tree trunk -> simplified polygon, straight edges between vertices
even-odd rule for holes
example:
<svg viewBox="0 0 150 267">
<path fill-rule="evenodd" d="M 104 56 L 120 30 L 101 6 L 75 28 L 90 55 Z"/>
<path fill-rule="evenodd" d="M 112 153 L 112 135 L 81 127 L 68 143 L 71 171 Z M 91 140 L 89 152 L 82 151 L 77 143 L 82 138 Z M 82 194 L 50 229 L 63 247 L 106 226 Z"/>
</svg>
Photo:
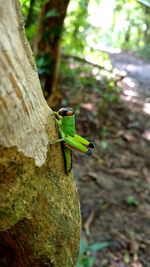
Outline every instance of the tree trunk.
<svg viewBox="0 0 150 267">
<path fill-rule="evenodd" d="M 45 80 L 43 89 L 47 92 L 48 97 L 48 103 L 51 107 L 57 105 L 60 95 L 57 87 L 59 71 L 60 59 L 60 39 L 62 34 L 63 24 L 66 13 L 69 0 L 51 0 L 46 3 L 42 8 L 40 16 L 39 25 L 39 30 L 38 30 L 34 45 L 34 53 L 40 57 L 44 57 L 49 63 L 47 66 L 48 73 L 44 76 Z"/>
<path fill-rule="evenodd" d="M 28 13 L 26 22 L 26 26 L 27 28 L 32 24 L 33 20 L 33 11 L 34 5 L 36 1 L 37 0 L 30 0 L 30 5 Z"/>
<path fill-rule="evenodd" d="M 60 144 L 54 144 L 58 137 L 55 125 L 53 114 L 44 100 L 31 51 L 25 36 L 23 22 L 20 14 L 18 1 L 7 0 L 1 0 L 0 5 L 0 114 L 0 211 L 0 267 L 42 267 L 46 266 L 59 267 L 74 267 L 78 251 L 80 231 L 80 216 L 78 198 L 76 188 L 72 179 L 72 175 L 66 176 L 64 169 L 64 164 Z"/>
<path fill-rule="evenodd" d="M 144 22 L 146 26 L 146 30 L 144 32 L 144 38 L 145 44 L 149 44 L 150 40 L 150 11 L 149 7 L 145 6 L 144 7 L 144 14 L 145 14 L 144 18 Z"/>
</svg>

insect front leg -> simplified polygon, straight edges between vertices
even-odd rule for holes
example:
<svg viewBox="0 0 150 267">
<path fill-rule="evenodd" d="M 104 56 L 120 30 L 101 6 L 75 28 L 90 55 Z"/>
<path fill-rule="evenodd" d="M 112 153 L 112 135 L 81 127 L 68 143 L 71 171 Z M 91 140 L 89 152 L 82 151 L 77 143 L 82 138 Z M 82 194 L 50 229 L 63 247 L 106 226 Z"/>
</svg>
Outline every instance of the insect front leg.
<svg viewBox="0 0 150 267">
<path fill-rule="evenodd" d="M 59 134 L 61 138 L 54 141 L 53 144 L 58 143 L 64 141 L 65 134 L 63 132 L 61 128 L 62 126 L 62 120 L 61 116 L 58 116 L 60 115 L 56 112 L 53 112 L 53 113 L 55 117 L 57 126 L 58 126 Z"/>
<path fill-rule="evenodd" d="M 57 143 L 65 141 L 65 135 L 63 131 L 62 132 L 61 128 L 59 128 L 59 133 L 61 138 L 56 140 L 55 143 Z"/>
</svg>

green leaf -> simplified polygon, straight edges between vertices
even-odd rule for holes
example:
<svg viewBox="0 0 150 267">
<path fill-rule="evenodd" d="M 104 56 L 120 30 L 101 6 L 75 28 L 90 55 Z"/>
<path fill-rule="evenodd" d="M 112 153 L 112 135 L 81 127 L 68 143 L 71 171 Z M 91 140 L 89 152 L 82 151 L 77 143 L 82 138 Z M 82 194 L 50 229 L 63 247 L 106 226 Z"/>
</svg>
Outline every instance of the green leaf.
<svg viewBox="0 0 150 267">
<path fill-rule="evenodd" d="M 93 252 L 101 251 L 102 250 L 110 246 L 110 242 L 99 242 L 101 243 L 96 243 L 89 246 L 89 250 Z"/>
<path fill-rule="evenodd" d="M 78 265 L 75 267 L 81 267 L 79 266 L 88 267 L 93 267 L 93 266 L 95 262 L 95 257 L 86 257 L 82 259 L 80 263 L 81 264 L 83 265 Z"/>
<path fill-rule="evenodd" d="M 54 17 L 59 16 L 59 13 L 54 9 L 51 10 L 46 13 L 46 18 Z"/>
<path fill-rule="evenodd" d="M 125 253 L 123 257 L 123 261 L 127 264 L 131 263 L 130 262 L 130 256 L 128 251 L 125 251 Z"/>
<path fill-rule="evenodd" d="M 80 244 L 80 251 L 79 256 L 83 255 L 87 250 L 88 249 L 88 245 L 85 239 L 81 239 Z"/>
<path fill-rule="evenodd" d="M 138 200 L 133 196 L 127 196 L 125 200 L 123 201 L 129 206 L 138 206 L 140 204 Z"/>
<path fill-rule="evenodd" d="M 101 149 L 103 150 L 103 151 L 107 149 L 109 145 L 107 141 L 103 140 L 100 142 Z"/>
<path fill-rule="evenodd" d="M 75 267 L 84 267 L 84 266 L 80 260 L 79 263 L 78 261 Z"/>
<path fill-rule="evenodd" d="M 95 261 L 95 257 L 85 257 L 87 258 L 83 259 L 83 266 L 86 267 L 93 267 Z"/>
</svg>

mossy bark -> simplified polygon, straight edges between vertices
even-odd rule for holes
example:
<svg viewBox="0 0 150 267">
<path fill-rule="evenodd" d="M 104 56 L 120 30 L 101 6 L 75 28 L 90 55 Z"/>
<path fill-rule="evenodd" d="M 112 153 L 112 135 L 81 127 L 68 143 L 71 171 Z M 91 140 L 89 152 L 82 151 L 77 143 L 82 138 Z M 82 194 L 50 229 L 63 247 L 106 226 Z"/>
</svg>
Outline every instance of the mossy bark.
<svg viewBox="0 0 150 267">
<path fill-rule="evenodd" d="M 56 158 L 56 153 L 61 154 L 59 145 L 50 146 L 45 164 L 41 167 L 35 166 L 34 160 L 26 157 L 15 148 L 7 148 L 1 147 L 0 152 L 1 159 L 0 168 L 0 178 L 1 184 L 0 191 L 1 195 L 0 216 L 0 227 L 1 231 L 0 236 L 0 266 L 16 266 L 20 267 L 33 266 L 48 266 L 67 267 L 74 266 L 77 255 L 80 231 L 80 223 L 79 206 L 77 193 L 71 174 L 68 178 L 64 173 L 62 166 L 61 158 Z"/>
<path fill-rule="evenodd" d="M 0 123 L 1 127 L 0 134 L 0 266 L 7 267 L 41 267 L 45 266 L 60 267 L 74 267 L 78 253 L 80 234 L 80 212 L 77 192 L 71 172 L 69 176 L 65 174 L 63 157 L 60 144 L 55 144 L 58 135 L 54 117 L 52 112 L 47 105 L 42 94 L 31 50 L 25 37 L 24 30 L 20 14 L 18 1 L 6 0 L 1 0 L 0 5 L 0 51 Z"/>
</svg>

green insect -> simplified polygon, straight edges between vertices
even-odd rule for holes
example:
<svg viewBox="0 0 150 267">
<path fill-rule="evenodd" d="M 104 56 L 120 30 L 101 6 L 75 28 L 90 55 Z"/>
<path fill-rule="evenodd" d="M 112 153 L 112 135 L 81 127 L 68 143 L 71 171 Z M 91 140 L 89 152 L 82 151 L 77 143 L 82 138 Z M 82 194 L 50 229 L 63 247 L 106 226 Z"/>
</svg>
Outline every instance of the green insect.
<svg viewBox="0 0 150 267">
<path fill-rule="evenodd" d="M 72 150 L 74 149 L 79 151 L 88 155 L 91 155 L 93 152 L 94 144 L 88 141 L 82 137 L 76 134 L 75 125 L 75 115 L 73 109 L 68 107 L 64 107 L 66 108 L 60 108 L 58 112 L 54 112 L 54 113 L 58 127 L 59 127 L 59 131 L 61 139 L 57 140 L 61 142 L 61 140 L 63 145 L 63 149 L 65 164 L 65 169 L 66 173 L 69 173 L 71 171 L 72 165 Z"/>
</svg>

